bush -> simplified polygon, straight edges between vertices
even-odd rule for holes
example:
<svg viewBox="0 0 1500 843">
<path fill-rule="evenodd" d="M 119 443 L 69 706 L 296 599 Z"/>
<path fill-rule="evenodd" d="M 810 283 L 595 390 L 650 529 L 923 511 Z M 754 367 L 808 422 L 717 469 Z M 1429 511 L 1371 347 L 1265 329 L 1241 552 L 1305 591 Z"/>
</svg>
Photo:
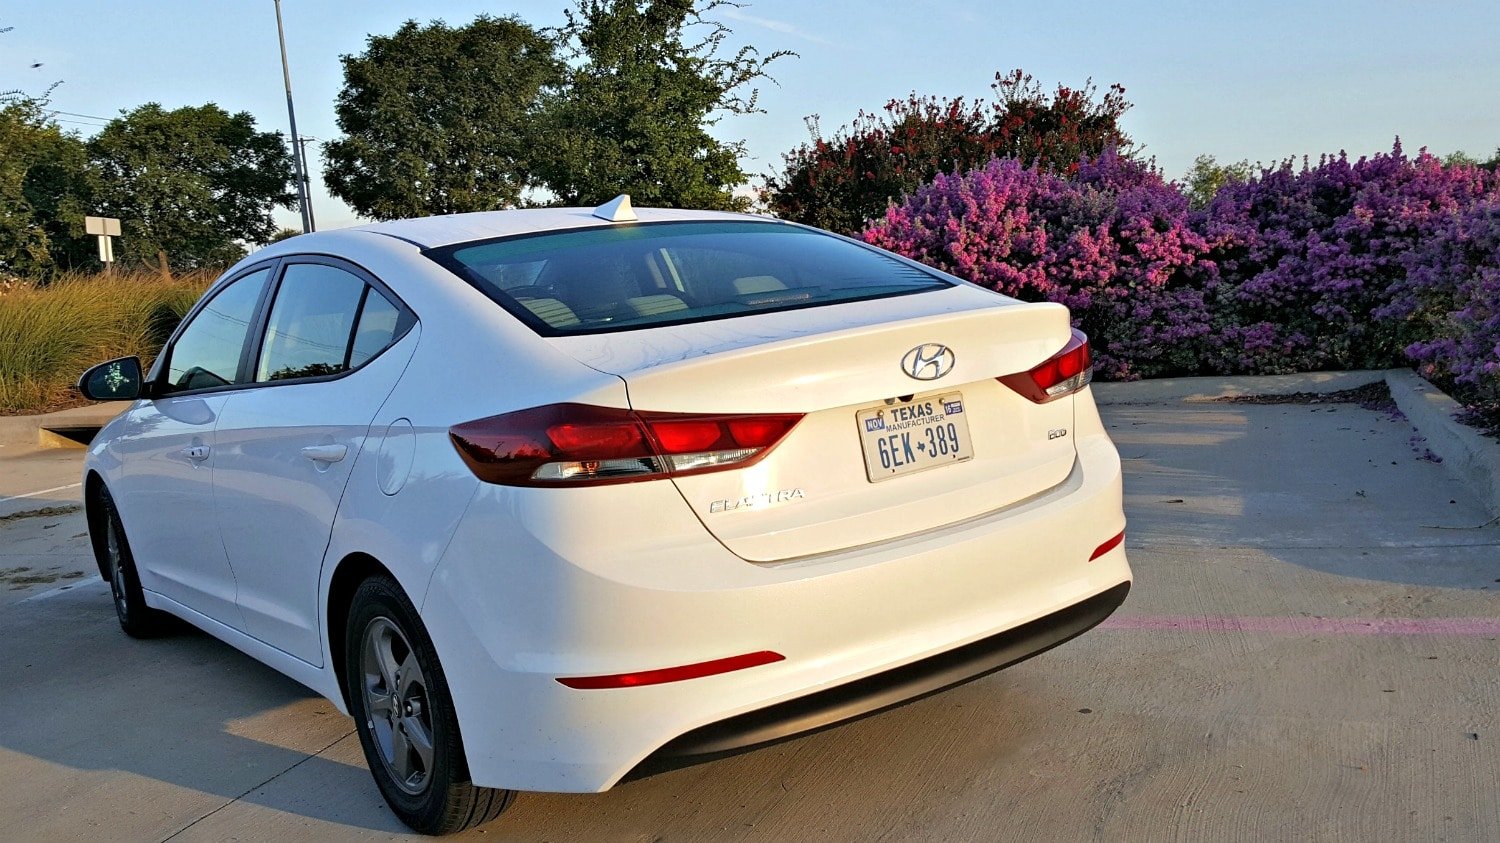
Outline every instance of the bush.
<svg viewBox="0 0 1500 843">
<path fill-rule="evenodd" d="M 134 354 L 149 363 L 174 328 L 215 277 L 209 273 L 183 274 L 167 280 L 155 273 L 103 275 L 62 275 L 44 287 L 28 284 L 13 285 L 0 292 L 0 414 L 41 412 L 83 402 L 71 387 L 87 367 L 107 359 Z"/>
<path fill-rule="evenodd" d="M 1188 200 L 1149 166 L 1108 153 L 1093 162 L 1083 162 L 1072 179 L 1000 159 L 962 176 L 939 176 L 863 232 L 865 241 L 903 254 L 1018 299 L 1058 301 L 1072 308 L 1074 322 L 1092 338 L 1100 376 L 1118 379 L 1199 372 L 1197 349 L 1211 332 L 1204 294 L 1215 282 L 1216 267 L 1202 259 L 1209 244 L 1189 227 Z"/>
<path fill-rule="evenodd" d="M 886 207 L 941 174 L 969 171 L 995 158 L 1012 158 L 1050 170 L 1073 172 L 1081 160 L 1130 143 L 1117 121 L 1130 108 L 1121 86 L 1114 85 L 1096 102 L 1097 90 L 1090 81 L 1080 88 L 1058 87 L 1049 99 L 1033 76 L 1016 70 L 1008 74 L 995 74 L 995 103 L 915 95 L 889 101 L 880 114 L 861 111 L 854 122 L 823 139 L 816 117 L 808 119 L 813 140 L 784 155 L 784 172 L 767 177 L 766 194 L 771 211 L 784 218 L 840 232 L 853 233 L 884 212 Z"/>
<path fill-rule="evenodd" d="M 1491 423 L 1500 426 L 1500 180 L 1470 162 L 1444 164 L 1424 151 L 1409 159 L 1397 142 L 1392 152 L 1352 161 L 1343 153 L 1295 168 L 1290 160 L 1245 181 L 1228 180 L 1202 211 L 1192 211 L 1181 185 L 1165 183 L 1153 168 L 1108 152 L 1064 175 L 999 159 L 964 175 L 940 175 L 865 229 L 864 239 L 1020 299 L 1057 301 L 1071 307 L 1075 323 L 1093 338 L 1100 377 L 1116 379 L 1182 374 L 1273 373 L 1339 368 L 1382 368 L 1416 362 L 1422 371 L 1491 413 Z"/>
<path fill-rule="evenodd" d="M 1407 277 L 1394 288 L 1392 300 L 1377 311 L 1377 316 L 1403 325 L 1405 335 L 1417 337 L 1404 350 L 1424 375 L 1451 387 L 1460 397 L 1482 409 L 1488 426 L 1500 428 L 1500 188 L 1462 212 L 1448 217 L 1427 241 L 1406 256 Z"/>
<path fill-rule="evenodd" d="M 1376 311 L 1405 283 L 1408 254 L 1434 235 L 1456 213 L 1476 201 L 1486 191 L 1486 175 L 1473 165 L 1446 166 L 1423 149 L 1415 159 L 1405 156 L 1398 140 L 1391 153 L 1350 161 L 1345 154 L 1321 157 L 1317 165 L 1295 169 L 1290 159 L 1246 182 L 1224 184 L 1195 225 L 1212 245 L 1211 257 L 1219 267 L 1222 281 L 1210 292 L 1219 357 L 1205 362 L 1205 368 L 1258 374 L 1340 368 L 1382 368 L 1404 364 L 1404 348 L 1414 339 L 1400 323 L 1376 318 Z"/>
</svg>

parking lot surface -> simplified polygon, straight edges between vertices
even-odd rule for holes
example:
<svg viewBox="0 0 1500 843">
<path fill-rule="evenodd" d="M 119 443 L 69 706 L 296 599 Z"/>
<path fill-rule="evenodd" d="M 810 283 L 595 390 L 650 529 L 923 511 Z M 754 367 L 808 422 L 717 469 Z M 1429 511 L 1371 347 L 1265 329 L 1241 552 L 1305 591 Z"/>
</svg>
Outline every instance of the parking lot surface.
<svg viewBox="0 0 1500 843">
<path fill-rule="evenodd" d="M 599 795 L 521 794 L 508 814 L 468 836 L 488 840 L 1124 839 L 1500 840 L 1500 530 L 1470 492 L 1424 452 L 1404 419 L 1355 404 L 1266 405 L 1140 400 L 1117 388 L 1102 410 L 1126 465 L 1127 548 L 1138 579 L 1128 601 L 1106 625 L 1021 665 L 916 703 L 775 747 L 631 783 Z M 4 504 L 0 519 L 0 674 L 9 678 L 0 732 L 0 814 L 9 840 L 394 839 L 405 834 L 374 789 L 349 720 L 296 684 L 199 632 L 142 643 L 123 636 L 88 550 L 75 487 Z M 29 456 L 35 476 L 74 481 L 81 451 Z M 14 496 L 15 463 L 0 450 L 1 497 Z M 51 515 L 4 518 L 27 507 L 53 507 Z"/>
</svg>

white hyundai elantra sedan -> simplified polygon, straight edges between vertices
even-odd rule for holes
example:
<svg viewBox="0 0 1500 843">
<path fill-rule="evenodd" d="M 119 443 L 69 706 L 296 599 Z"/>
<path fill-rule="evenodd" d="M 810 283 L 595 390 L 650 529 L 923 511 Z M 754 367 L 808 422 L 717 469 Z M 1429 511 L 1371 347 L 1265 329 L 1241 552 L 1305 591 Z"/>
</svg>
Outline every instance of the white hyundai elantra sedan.
<svg viewBox="0 0 1500 843">
<path fill-rule="evenodd" d="M 856 241 L 790 223 L 726 213 L 631 209 L 625 196 L 598 209 L 518 210 L 391 222 L 297 237 L 254 252 L 213 284 L 144 375 L 134 357 L 100 364 L 79 381 L 86 396 L 135 402 L 91 443 L 84 476 L 91 540 L 126 633 L 158 635 L 175 615 L 314 689 L 354 718 L 375 781 L 397 815 L 417 831 L 444 833 L 494 818 L 519 790 L 594 792 L 628 779 L 762 745 L 867 714 L 982 676 L 1064 642 L 1108 617 L 1129 591 L 1119 459 L 1091 399 L 1089 345 L 1061 305 L 1022 303 Z"/>
</svg>

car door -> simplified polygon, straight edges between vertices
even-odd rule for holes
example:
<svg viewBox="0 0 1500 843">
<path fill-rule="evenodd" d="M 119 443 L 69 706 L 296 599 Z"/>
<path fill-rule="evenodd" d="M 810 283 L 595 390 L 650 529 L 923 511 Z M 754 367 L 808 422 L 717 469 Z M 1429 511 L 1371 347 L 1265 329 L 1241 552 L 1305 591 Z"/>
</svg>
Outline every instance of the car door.
<svg viewBox="0 0 1500 843">
<path fill-rule="evenodd" d="M 253 359 L 253 385 L 228 400 L 220 413 L 215 450 L 214 497 L 218 524 L 238 585 L 238 602 L 248 633 L 260 640 L 309 663 L 321 664 L 318 593 L 320 569 L 339 502 L 372 420 L 401 375 L 415 345 L 414 316 L 389 290 L 358 268 L 329 258 L 288 258 L 275 289 Z"/>
<path fill-rule="evenodd" d="M 121 456 L 121 475 L 110 480 L 111 490 L 129 536 L 143 587 L 233 628 L 243 626 L 236 600 L 236 584 L 219 534 L 212 502 L 212 477 L 215 461 L 215 431 L 224 406 L 246 379 L 248 342 L 276 264 L 257 266 L 226 283 L 191 313 L 158 359 L 150 383 L 150 398 L 129 410 L 113 446 Z"/>
</svg>

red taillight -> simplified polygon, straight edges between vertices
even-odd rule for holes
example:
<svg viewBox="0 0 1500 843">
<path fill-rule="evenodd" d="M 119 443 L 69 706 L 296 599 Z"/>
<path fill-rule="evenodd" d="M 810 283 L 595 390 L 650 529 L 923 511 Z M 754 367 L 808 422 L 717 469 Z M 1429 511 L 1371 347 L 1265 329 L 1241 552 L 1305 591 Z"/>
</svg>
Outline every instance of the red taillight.
<svg viewBox="0 0 1500 843">
<path fill-rule="evenodd" d="M 707 450 L 720 440 L 722 434 L 720 425 L 711 421 L 682 421 L 662 423 L 655 426 L 653 431 L 665 451 L 672 452 L 686 452 Z"/>
<path fill-rule="evenodd" d="M 1036 403 L 1045 403 L 1075 393 L 1091 382 L 1093 373 L 1090 349 L 1087 336 L 1074 328 L 1070 340 L 1060 351 L 1037 366 L 1025 372 L 1002 376 L 997 379 L 1021 395 Z"/>
<path fill-rule="evenodd" d="M 629 673 L 597 676 L 557 678 L 558 682 L 570 688 L 588 690 L 645 686 L 705 677 L 782 661 L 786 657 L 771 651 L 760 651 L 742 655 L 682 666 Z"/>
<path fill-rule="evenodd" d="M 535 486 L 619 483 L 742 467 L 762 457 L 803 417 L 799 414 L 762 415 L 658 413 L 566 403 L 528 409 L 460 424 L 450 429 L 450 437 L 467 466 L 482 480 L 496 484 Z"/>
</svg>

